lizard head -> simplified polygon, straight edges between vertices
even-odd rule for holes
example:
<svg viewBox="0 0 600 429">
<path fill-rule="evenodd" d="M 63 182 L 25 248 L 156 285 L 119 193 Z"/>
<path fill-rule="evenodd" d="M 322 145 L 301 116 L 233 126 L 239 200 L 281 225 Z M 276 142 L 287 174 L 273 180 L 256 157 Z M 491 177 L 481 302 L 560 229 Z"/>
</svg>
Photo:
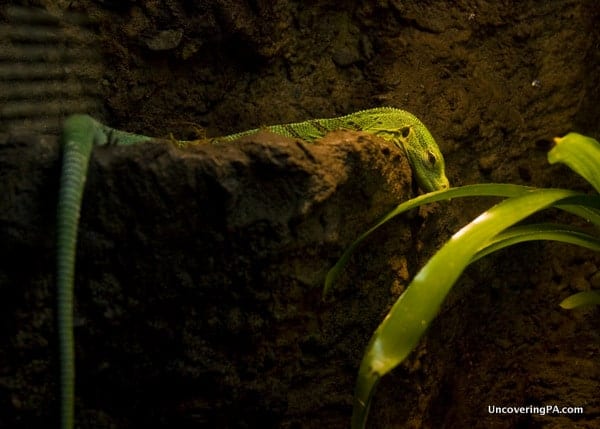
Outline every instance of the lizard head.
<svg viewBox="0 0 600 429">
<path fill-rule="evenodd" d="M 424 191 L 428 192 L 445 189 L 449 188 L 449 182 L 445 174 L 445 162 L 437 144 L 425 126 L 420 123 L 415 123 L 402 126 L 395 135 L 393 139 L 394 143 L 404 149 L 407 155 L 415 177 L 419 185 Z"/>
<path fill-rule="evenodd" d="M 373 133 L 393 143 L 404 150 L 406 154 L 419 187 L 426 192 L 447 189 L 450 185 L 445 173 L 445 162 L 437 144 L 425 125 L 417 117 L 406 111 L 388 107 L 384 107 L 362 111 L 352 116 L 353 122 L 358 122 L 362 130 Z M 354 116 L 363 113 L 357 120 Z"/>
</svg>

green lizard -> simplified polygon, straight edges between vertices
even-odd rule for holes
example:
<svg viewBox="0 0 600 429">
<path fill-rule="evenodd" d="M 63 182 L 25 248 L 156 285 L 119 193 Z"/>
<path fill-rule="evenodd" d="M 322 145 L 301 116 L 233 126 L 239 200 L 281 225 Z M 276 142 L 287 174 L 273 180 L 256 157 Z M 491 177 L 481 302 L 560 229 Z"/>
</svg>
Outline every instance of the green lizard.
<svg viewBox="0 0 600 429">
<path fill-rule="evenodd" d="M 73 316 L 73 296 L 76 242 L 81 203 L 92 146 L 111 144 L 128 145 L 154 140 L 150 137 L 116 130 L 104 125 L 87 115 L 71 115 L 63 124 L 61 143 L 63 150 L 63 159 L 57 215 L 57 320 L 59 341 L 61 424 L 61 429 L 72 429 L 74 422 L 74 382 L 75 378 Z M 425 126 L 412 114 L 396 108 L 384 107 L 361 111 L 337 118 L 308 120 L 303 122 L 265 127 L 269 131 L 279 135 L 313 141 L 331 131 L 341 129 L 358 130 L 374 134 L 394 143 L 405 151 L 419 186 L 427 192 L 450 187 L 445 174 L 444 159 L 435 141 Z M 217 144 L 235 140 L 241 137 L 257 133 L 259 128 L 208 140 Z"/>
</svg>

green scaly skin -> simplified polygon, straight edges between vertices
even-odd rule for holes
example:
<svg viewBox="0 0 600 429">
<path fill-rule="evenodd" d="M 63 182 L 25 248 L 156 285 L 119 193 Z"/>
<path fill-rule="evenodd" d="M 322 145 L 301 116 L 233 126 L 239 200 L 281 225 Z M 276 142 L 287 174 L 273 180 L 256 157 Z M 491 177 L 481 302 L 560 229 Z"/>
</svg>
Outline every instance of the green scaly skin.
<svg viewBox="0 0 600 429">
<path fill-rule="evenodd" d="M 63 152 L 63 162 L 59 195 L 57 218 L 57 317 L 59 339 L 61 424 L 61 429 L 72 429 L 74 422 L 74 387 L 75 375 L 73 321 L 74 272 L 77 235 L 81 204 L 90 156 L 93 146 L 110 144 L 129 145 L 157 139 L 116 130 L 104 125 L 87 115 L 73 115 L 66 120 L 63 126 L 61 141 Z M 384 107 L 361 111 L 341 117 L 326 119 L 316 119 L 295 123 L 264 127 L 269 131 L 282 136 L 297 138 L 311 142 L 331 131 L 343 129 L 369 132 L 393 143 L 405 151 L 419 186 L 426 191 L 431 191 L 448 188 L 449 182 L 445 174 L 444 159 L 435 141 L 425 126 L 411 113 L 391 107 Z M 259 128 L 210 140 L 217 145 L 256 133 Z"/>
<path fill-rule="evenodd" d="M 328 132 L 342 129 L 368 132 L 376 135 L 395 144 L 404 150 L 412 167 L 413 173 L 420 187 L 427 192 L 448 188 L 449 182 L 445 174 L 445 166 L 443 157 L 435 141 L 429 131 L 421 121 L 409 112 L 395 108 L 387 107 L 382 107 L 355 112 L 345 116 L 327 119 L 317 119 L 288 124 L 268 126 L 264 128 L 274 133 L 288 137 L 297 138 L 311 142 L 318 138 L 322 137 Z M 225 142 L 256 133 L 260 129 L 254 129 L 214 139 L 217 142 Z"/>
<path fill-rule="evenodd" d="M 81 204 L 90 156 L 93 146 L 108 144 L 113 137 L 119 140 L 119 144 L 132 144 L 149 140 L 147 137 L 117 131 L 105 126 L 86 115 L 73 115 L 68 118 L 63 125 L 61 140 L 63 159 L 57 214 L 57 319 L 59 346 L 61 429 L 72 429 L 74 422 L 74 384 L 75 376 L 73 322 L 73 309 L 75 253 Z"/>
</svg>

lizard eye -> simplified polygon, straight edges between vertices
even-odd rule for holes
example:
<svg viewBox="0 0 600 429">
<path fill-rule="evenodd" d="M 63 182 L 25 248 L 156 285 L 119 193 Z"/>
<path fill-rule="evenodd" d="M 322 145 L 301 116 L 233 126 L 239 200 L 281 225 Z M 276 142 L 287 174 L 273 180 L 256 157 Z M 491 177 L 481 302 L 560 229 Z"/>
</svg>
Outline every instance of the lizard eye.
<svg viewBox="0 0 600 429">
<path fill-rule="evenodd" d="M 437 159 L 435 155 L 430 151 L 427 151 L 427 154 L 428 160 L 431 166 L 434 166 L 436 163 Z"/>
<path fill-rule="evenodd" d="M 400 130 L 402 138 L 407 138 L 409 136 L 411 128 L 409 127 L 405 127 Z"/>
</svg>

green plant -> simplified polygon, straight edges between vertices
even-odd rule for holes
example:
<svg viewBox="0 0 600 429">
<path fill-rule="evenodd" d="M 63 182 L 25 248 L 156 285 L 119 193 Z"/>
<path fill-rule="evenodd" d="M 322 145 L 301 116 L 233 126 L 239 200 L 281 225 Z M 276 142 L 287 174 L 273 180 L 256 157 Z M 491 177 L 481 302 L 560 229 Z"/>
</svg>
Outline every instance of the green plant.
<svg viewBox="0 0 600 429">
<path fill-rule="evenodd" d="M 372 396 L 379 379 L 403 361 L 415 347 L 438 312 L 440 307 L 451 288 L 468 265 L 483 256 L 516 243 L 533 240 L 556 240 L 581 246 L 600 252 L 600 240 L 596 229 L 589 230 L 561 224 L 543 223 L 514 226 L 519 222 L 534 213 L 552 207 L 572 213 L 585 219 L 600 229 L 600 195 L 591 195 L 564 189 L 542 189 L 509 184 L 479 184 L 428 193 L 402 203 L 352 243 L 328 274 L 323 294 L 327 294 L 355 248 L 375 230 L 399 214 L 418 206 L 437 201 L 470 196 L 493 196 L 506 198 L 457 232 L 420 270 L 376 330 L 370 340 L 360 366 L 354 397 L 352 429 L 364 428 Z M 587 180 L 600 193 L 600 143 L 594 139 L 571 132 L 563 138 L 557 138 L 555 147 L 547 154 L 550 163 L 564 163 Z M 600 291 L 587 291 L 570 296 L 559 304 L 564 308 L 573 308 L 583 305 L 600 303 Z"/>
</svg>

